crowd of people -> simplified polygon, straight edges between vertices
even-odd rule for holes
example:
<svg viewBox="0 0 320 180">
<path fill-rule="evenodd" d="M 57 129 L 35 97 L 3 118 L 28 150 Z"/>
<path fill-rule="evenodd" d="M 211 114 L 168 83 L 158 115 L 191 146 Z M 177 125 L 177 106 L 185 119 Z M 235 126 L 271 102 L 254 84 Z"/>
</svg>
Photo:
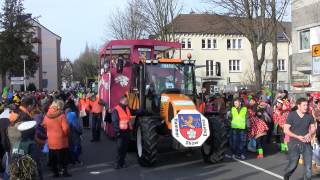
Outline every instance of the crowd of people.
<svg viewBox="0 0 320 180">
<path fill-rule="evenodd" d="M 245 160 L 247 149 L 257 153 L 257 158 L 264 158 L 266 149 L 270 143 L 277 143 L 280 152 L 288 154 L 289 158 L 289 164 L 285 173 L 284 179 L 289 179 L 296 168 L 301 155 L 305 170 L 304 179 L 311 179 L 311 169 L 312 164 L 319 169 L 320 165 L 319 149 L 320 131 L 319 125 L 320 121 L 320 93 L 305 93 L 306 98 L 295 98 L 295 96 L 290 96 L 286 90 L 277 91 L 275 96 L 272 95 L 271 91 L 266 88 L 258 92 L 249 92 L 243 88 L 239 93 L 231 94 L 215 95 L 212 102 L 209 96 L 205 96 L 202 100 L 200 107 L 205 114 L 208 111 L 213 111 L 226 112 L 226 125 L 229 130 L 229 145 L 231 150 L 231 154 L 227 154 L 225 157 Z M 315 148 L 312 149 L 312 144 Z"/>
<path fill-rule="evenodd" d="M 82 151 L 81 141 L 83 129 L 92 129 L 92 143 L 100 141 L 100 137 L 103 107 L 108 108 L 106 104 L 94 93 L 86 92 L 22 92 L 16 92 L 8 89 L 0 96 L 0 163 L 0 176 L 4 179 L 18 179 L 22 176 L 31 179 L 43 179 L 43 158 L 47 158 L 47 165 L 51 167 L 54 177 L 64 176 L 68 177 L 72 176 L 68 171 L 68 164 L 82 164 L 80 156 Z M 239 93 L 227 94 L 217 94 L 211 97 L 201 94 L 199 109 L 203 114 L 209 111 L 218 111 L 223 112 L 229 135 L 229 145 L 232 152 L 225 157 L 245 160 L 247 149 L 257 153 L 257 158 L 264 158 L 267 144 L 276 141 L 280 152 L 289 153 L 290 160 L 285 177 L 289 177 L 294 171 L 301 154 L 304 158 L 305 164 L 311 164 L 312 160 L 305 153 L 310 147 L 303 144 L 320 143 L 320 128 L 316 129 L 313 137 L 312 129 L 315 121 L 317 126 L 320 122 L 320 93 L 307 94 L 307 99 L 297 99 L 290 97 L 287 91 L 282 90 L 273 95 L 269 89 L 263 89 L 257 93 L 243 89 Z M 128 146 L 129 132 L 132 128 L 129 123 L 131 115 L 128 105 L 128 98 L 124 96 L 120 100 L 119 104 L 110 115 L 113 123 L 113 128 L 117 142 L 117 159 L 115 168 L 118 169 L 126 167 L 125 159 Z M 315 154 L 312 150 L 314 166 L 320 165 L 320 152 Z M 290 148 L 297 144 L 301 146 L 301 141 L 304 148 L 290 152 Z M 309 177 L 311 171 L 309 165 L 306 169 L 305 176 Z M 305 124 L 301 124 L 297 117 L 304 119 Z M 304 137 L 300 133 L 307 133 Z M 304 129 L 298 129 L 305 125 Z"/>
<path fill-rule="evenodd" d="M 0 161 L 0 179 L 8 180 L 25 179 L 43 179 L 43 171 L 44 163 L 43 158 L 47 158 L 47 164 L 52 170 L 54 177 L 64 176 L 69 178 L 71 175 L 68 171 L 68 165 L 73 164 L 82 164 L 80 157 L 82 150 L 81 141 L 83 129 L 89 129 L 89 115 L 92 114 L 92 142 L 100 141 L 100 132 L 102 117 L 102 108 L 106 105 L 98 100 L 96 93 L 85 92 L 54 92 L 50 93 L 46 92 L 13 92 L 10 88 L 1 92 L 0 103 Z"/>
</svg>

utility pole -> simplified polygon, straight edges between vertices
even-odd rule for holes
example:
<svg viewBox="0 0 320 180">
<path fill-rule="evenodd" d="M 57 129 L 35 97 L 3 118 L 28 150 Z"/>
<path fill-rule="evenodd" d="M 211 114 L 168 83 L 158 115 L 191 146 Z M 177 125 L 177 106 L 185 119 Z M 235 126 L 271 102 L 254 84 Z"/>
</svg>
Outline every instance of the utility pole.
<svg viewBox="0 0 320 180">
<path fill-rule="evenodd" d="M 26 61 L 28 57 L 25 55 L 22 55 L 20 56 L 22 60 L 23 58 L 24 68 L 24 90 L 26 93 L 27 88 L 26 87 Z"/>
</svg>

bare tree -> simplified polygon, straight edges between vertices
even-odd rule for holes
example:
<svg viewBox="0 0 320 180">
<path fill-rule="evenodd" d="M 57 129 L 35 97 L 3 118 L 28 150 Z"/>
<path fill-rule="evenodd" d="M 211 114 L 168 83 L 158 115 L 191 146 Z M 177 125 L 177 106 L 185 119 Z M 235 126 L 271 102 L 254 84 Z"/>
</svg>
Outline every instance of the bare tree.
<svg viewBox="0 0 320 180">
<path fill-rule="evenodd" d="M 182 5 L 180 4 L 179 0 L 140 0 L 140 6 L 141 14 L 143 15 L 147 25 L 147 32 L 151 35 L 155 35 L 158 39 L 166 41 L 171 41 L 175 40 L 174 31 L 174 18 L 180 13 L 182 9 Z"/>
<path fill-rule="evenodd" d="M 272 70 L 271 75 L 272 89 L 274 92 L 277 88 L 278 70 L 277 60 L 278 62 L 278 46 L 277 48 L 278 40 L 278 29 L 283 29 L 281 22 L 284 16 L 289 3 L 289 0 L 278 0 L 276 3 L 276 0 L 268 0 L 268 3 L 270 11 L 271 12 L 267 11 L 270 16 L 271 16 L 272 26 L 271 36 L 272 48 Z"/>
<path fill-rule="evenodd" d="M 66 59 L 60 62 L 61 68 L 60 67 L 61 71 L 60 76 L 62 80 L 62 81 L 67 83 L 67 85 L 71 85 L 71 83 L 73 80 L 73 69 L 71 61 L 68 59 Z"/>
<path fill-rule="evenodd" d="M 108 26 L 112 36 L 116 39 L 141 39 L 146 37 L 146 25 L 144 17 L 140 12 L 140 4 L 138 0 L 131 0 L 128 4 L 126 8 L 123 10 L 117 10 L 112 16 L 109 22 L 109 26 Z"/>
<path fill-rule="evenodd" d="M 270 40 L 270 36 L 273 31 L 272 21 L 270 21 L 270 10 L 272 9 L 270 5 L 270 0 L 208 0 L 205 2 L 212 4 L 215 9 L 215 13 L 231 16 L 233 18 L 226 18 L 227 21 L 231 19 L 232 20 L 228 22 L 233 26 L 231 27 L 236 29 L 247 38 L 250 43 L 253 58 L 253 62 L 255 81 L 255 85 L 257 89 L 260 89 L 262 84 L 262 66 L 265 60 L 266 49 L 266 45 Z M 258 49 L 261 48 L 261 52 L 262 53 L 258 54 Z M 277 34 L 277 29 L 275 31 Z"/>
<path fill-rule="evenodd" d="M 94 48 L 89 48 L 88 45 L 87 45 L 84 52 L 83 51 L 77 59 L 76 59 L 72 65 L 73 71 L 73 79 L 80 82 L 84 83 L 86 78 L 91 78 L 97 76 L 99 68 L 99 58 L 98 51 Z"/>
</svg>

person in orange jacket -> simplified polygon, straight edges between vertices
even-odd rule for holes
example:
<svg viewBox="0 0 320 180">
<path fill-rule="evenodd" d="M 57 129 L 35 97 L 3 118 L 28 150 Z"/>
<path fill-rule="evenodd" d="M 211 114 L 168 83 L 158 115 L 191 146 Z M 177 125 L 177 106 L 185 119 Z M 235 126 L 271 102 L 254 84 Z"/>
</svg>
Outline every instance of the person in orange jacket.
<svg viewBox="0 0 320 180">
<path fill-rule="evenodd" d="M 87 128 L 86 129 L 90 128 L 89 125 L 89 114 L 90 112 L 89 101 L 83 93 L 79 98 L 79 103 L 78 107 L 80 112 L 80 117 L 82 118 L 83 124 L 83 128 Z"/>
<path fill-rule="evenodd" d="M 89 100 L 89 104 L 92 115 L 92 138 L 91 142 L 95 142 L 100 141 L 100 135 L 102 119 L 102 114 L 103 106 L 106 105 L 99 97 L 98 95 L 93 94 Z"/>
<path fill-rule="evenodd" d="M 59 167 L 62 167 L 63 176 L 68 177 L 72 175 L 68 173 L 67 168 L 69 157 L 69 144 L 68 140 L 69 128 L 67 120 L 65 114 L 63 110 L 64 105 L 63 101 L 59 100 L 55 100 L 51 105 L 44 119 L 42 124 L 44 128 L 45 128 L 47 132 L 49 152 L 49 159 L 55 178 L 60 176 L 59 171 L 60 173 Z"/>
</svg>

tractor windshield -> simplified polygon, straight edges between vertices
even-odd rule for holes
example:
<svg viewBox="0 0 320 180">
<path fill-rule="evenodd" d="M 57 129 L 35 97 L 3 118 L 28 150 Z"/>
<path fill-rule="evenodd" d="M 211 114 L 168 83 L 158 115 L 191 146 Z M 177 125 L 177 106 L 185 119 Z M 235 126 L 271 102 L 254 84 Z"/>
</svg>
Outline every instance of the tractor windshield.
<svg viewBox="0 0 320 180">
<path fill-rule="evenodd" d="M 159 64 L 151 64 L 146 66 L 146 85 L 147 83 L 146 92 L 148 93 L 152 92 L 152 94 L 160 95 L 163 92 L 167 90 L 175 89 L 180 91 L 185 94 L 190 95 L 194 94 L 193 93 L 193 65 L 185 64 L 162 63 L 157 63 Z"/>
</svg>

